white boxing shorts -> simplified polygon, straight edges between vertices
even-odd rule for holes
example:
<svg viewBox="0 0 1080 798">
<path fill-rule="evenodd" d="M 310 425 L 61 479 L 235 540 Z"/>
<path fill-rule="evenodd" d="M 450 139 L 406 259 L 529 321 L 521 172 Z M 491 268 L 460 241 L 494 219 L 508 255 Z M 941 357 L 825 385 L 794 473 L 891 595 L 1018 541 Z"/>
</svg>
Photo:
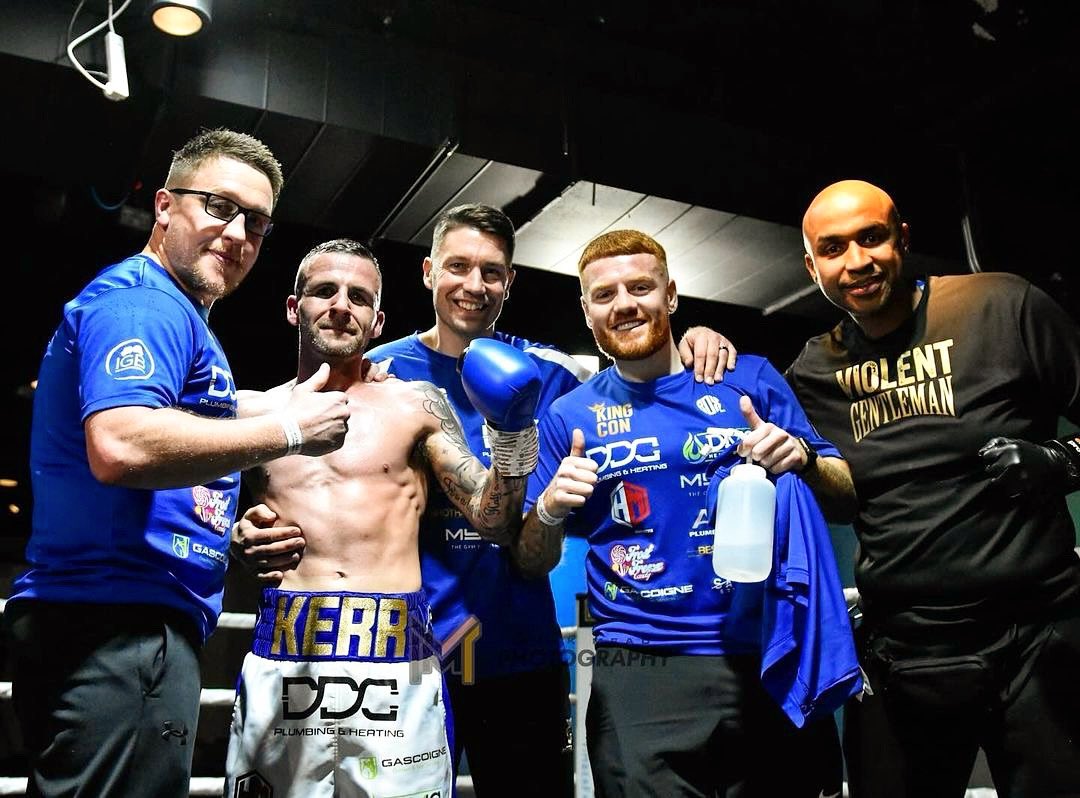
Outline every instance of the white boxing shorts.
<svg viewBox="0 0 1080 798">
<path fill-rule="evenodd" d="M 449 798 L 453 795 L 452 746 L 448 736 L 448 717 L 440 662 L 431 631 L 429 609 L 422 594 L 311 593 L 266 589 L 263 593 L 251 652 L 244 661 L 234 709 L 227 758 L 225 796 L 232 798 Z"/>
</svg>

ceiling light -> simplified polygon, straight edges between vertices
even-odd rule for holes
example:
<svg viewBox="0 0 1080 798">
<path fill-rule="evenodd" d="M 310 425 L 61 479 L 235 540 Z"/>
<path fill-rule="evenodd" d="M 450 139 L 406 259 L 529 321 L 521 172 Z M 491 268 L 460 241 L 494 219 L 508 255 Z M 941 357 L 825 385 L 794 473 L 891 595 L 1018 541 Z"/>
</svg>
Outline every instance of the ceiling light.
<svg viewBox="0 0 1080 798">
<path fill-rule="evenodd" d="M 163 32 L 175 36 L 187 36 L 197 33 L 205 26 L 210 24 L 212 17 L 212 0 L 153 0 L 150 5 L 149 12 L 154 25 Z"/>
</svg>

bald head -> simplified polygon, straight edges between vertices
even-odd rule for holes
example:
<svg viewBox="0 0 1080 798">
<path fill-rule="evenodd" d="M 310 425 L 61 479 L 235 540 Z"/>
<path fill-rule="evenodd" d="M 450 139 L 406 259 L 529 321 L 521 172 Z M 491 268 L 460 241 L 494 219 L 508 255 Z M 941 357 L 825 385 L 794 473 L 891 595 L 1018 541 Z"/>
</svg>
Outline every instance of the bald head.
<svg viewBox="0 0 1080 798">
<path fill-rule="evenodd" d="M 809 276 L 830 302 L 850 315 L 867 335 L 876 337 L 890 332 L 911 315 L 917 297 L 914 281 L 903 276 L 903 260 L 908 251 L 909 231 L 907 225 L 902 223 L 894 203 L 885 191 L 865 181 L 845 180 L 828 186 L 815 197 L 804 215 L 802 227 L 806 251 L 805 266 Z"/>
<path fill-rule="evenodd" d="M 816 237 L 822 229 L 830 229 L 837 221 L 870 215 L 888 219 L 894 233 L 899 235 L 901 226 L 900 217 L 892 199 L 884 190 L 870 183 L 859 180 L 844 180 L 829 185 L 815 196 L 804 215 L 802 225 L 804 244 L 807 253 L 813 257 Z"/>
</svg>

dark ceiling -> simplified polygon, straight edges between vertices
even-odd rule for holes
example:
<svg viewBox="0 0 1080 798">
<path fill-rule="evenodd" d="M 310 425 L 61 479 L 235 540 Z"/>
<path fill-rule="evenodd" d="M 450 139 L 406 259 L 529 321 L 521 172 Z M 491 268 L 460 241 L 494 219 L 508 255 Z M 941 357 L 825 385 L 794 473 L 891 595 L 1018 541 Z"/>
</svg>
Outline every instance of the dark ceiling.
<svg viewBox="0 0 1080 798">
<path fill-rule="evenodd" d="M 189 40 L 171 40 L 150 27 L 143 0 L 135 0 L 115 24 L 126 45 L 131 98 L 113 103 L 72 69 L 64 52 L 76 0 L 6 0 L 0 7 L 0 67 L 4 138 L 0 164 L 12 291 L 4 334 L 10 356 L 0 409 L 8 416 L 0 465 L 24 484 L 9 494 L 24 512 L 1 514 L 0 538 L 23 535 L 26 527 L 25 454 L 29 403 L 19 388 L 31 379 L 62 305 L 98 267 L 143 245 L 148 224 L 146 214 L 174 147 L 202 127 L 224 125 L 253 132 L 269 144 L 286 167 L 286 188 L 276 214 L 279 225 L 249 283 L 214 316 L 241 384 L 265 385 L 289 375 L 291 334 L 276 318 L 298 257 L 317 240 L 340 235 L 373 240 L 387 270 L 389 335 L 428 325 L 430 313 L 416 274 L 432 215 L 474 185 L 484 165 L 495 164 L 509 177 L 484 182 L 485 197 L 524 227 L 576 182 L 587 181 L 787 226 L 797 225 L 806 202 L 821 186 L 841 177 L 869 178 L 890 190 L 914 230 L 916 249 L 937 264 L 1017 271 L 1044 285 L 1076 314 L 1079 290 L 1066 235 L 1078 219 L 1080 105 L 1079 4 L 1060 0 L 684 0 L 595 0 L 522 3 L 505 0 L 217 0 L 211 28 Z M 767 319 L 756 308 L 690 302 L 682 321 L 708 321 L 751 349 L 782 359 L 833 316 L 813 295 Z M 510 302 L 505 327 L 570 348 L 590 345 L 583 326 L 549 307 L 573 301 L 573 281 L 562 275 L 529 272 L 529 297 Z M 87 0 L 72 27 L 77 34 L 104 19 L 105 1 Z M 78 50 L 83 63 L 101 68 L 104 55 L 96 42 Z M 969 248 L 960 234 L 967 219 Z"/>
</svg>

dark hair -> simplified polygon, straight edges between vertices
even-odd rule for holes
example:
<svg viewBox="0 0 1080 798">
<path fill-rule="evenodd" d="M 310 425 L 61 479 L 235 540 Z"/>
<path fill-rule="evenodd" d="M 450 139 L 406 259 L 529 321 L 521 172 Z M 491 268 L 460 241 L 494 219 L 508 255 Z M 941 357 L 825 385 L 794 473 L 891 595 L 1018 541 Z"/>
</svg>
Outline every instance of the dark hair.
<svg viewBox="0 0 1080 798">
<path fill-rule="evenodd" d="M 253 136 L 222 128 L 203 131 L 187 142 L 174 153 L 165 186 L 175 187 L 183 183 L 205 163 L 216 158 L 225 157 L 239 161 L 261 171 L 270 180 L 275 206 L 281 191 L 284 180 L 280 164 L 267 146 Z"/>
<path fill-rule="evenodd" d="M 512 265 L 515 243 L 515 230 L 512 222 L 500 209 L 482 204 L 466 204 L 451 208 L 439 216 L 433 234 L 431 257 L 434 260 L 445 236 L 454 229 L 465 227 L 472 228 L 493 235 L 501 241 L 507 257 L 508 265 Z"/>
<path fill-rule="evenodd" d="M 306 283 L 307 277 L 306 270 L 309 263 L 319 255 L 330 253 L 340 253 L 355 256 L 370 261 L 374 266 L 378 280 L 374 307 L 378 308 L 381 300 L 382 276 L 380 265 L 369 247 L 355 240 L 346 238 L 340 238 L 327 241 L 316 245 L 302 258 L 297 270 L 294 286 L 294 294 L 299 297 L 302 293 Z"/>
</svg>

